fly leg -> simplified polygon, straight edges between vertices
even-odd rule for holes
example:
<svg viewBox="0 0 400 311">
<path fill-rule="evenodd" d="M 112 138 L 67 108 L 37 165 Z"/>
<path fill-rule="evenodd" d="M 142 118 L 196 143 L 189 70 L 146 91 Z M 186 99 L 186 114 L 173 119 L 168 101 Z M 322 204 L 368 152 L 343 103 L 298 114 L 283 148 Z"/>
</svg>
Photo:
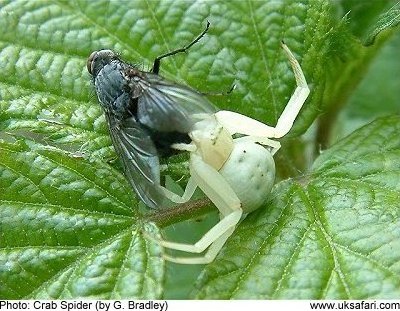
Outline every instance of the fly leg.
<svg viewBox="0 0 400 311">
<path fill-rule="evenodd" d="M 183 47 L 158 56 L 154 61 L 152 70 L 151 71 L 152 73 L 157 74 L 159 73 L 161 59 L 174 55 L 178 53 L 182 53 L 185 52 L 195 44 L 206 34 L 208 30 L 210 25 L 210 21 L 207 21 L 207 23 L 206 27 L 192 42 L 187 45 Z"/>
</svg>

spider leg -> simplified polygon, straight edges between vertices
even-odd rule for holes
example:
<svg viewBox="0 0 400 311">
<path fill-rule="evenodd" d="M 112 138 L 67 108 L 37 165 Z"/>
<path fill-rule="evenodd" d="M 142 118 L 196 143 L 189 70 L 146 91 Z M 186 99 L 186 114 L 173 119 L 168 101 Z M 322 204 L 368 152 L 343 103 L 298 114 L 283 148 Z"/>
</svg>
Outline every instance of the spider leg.
<svg viewBox="0 0 400 311">
<path fill-rule="evenodd" d="M 200 240 L 193 244 L 172 242 L 147 236 L 160 245 L 166 248 L 192 253 L 201 253 L 209 247 L 207 251 L 204 255 L 195 257 L 176 257 L 168 255 L 164 256 L 167 260 L 179 263 L 186 264 L 208 263 L 213 260 L 226 241 L 233 232 L 236 226 L 240 220 L 243 212 L 240 201 L 233 190 L 220 173 L 202 160 L 200 156 L 192 154 L 191 159 L 191 176 L 199 187 L 216 206 L 220 212 L 220 221 L 206 233 L 203 236 Z"/>
<path fill-rule="evenodd" d="M 272 140 L 266 137 L 252 136 L 245 136 L 243 137 L 237 138 L 233 141 L 238 142 L 251 142 L 260 144 L 264 146 L 268 146 L 272 148 L 273 149 L 269 152 L 273 155 L 281 148 L 281 144 L 277 141 Z"/>
<path fill-rule="evenodd" d="M 190 177 L 187 184 L 183 195 L 181 196 L 168 189 L 163 186 L 159 186 L 161 191 L 162 191 L 167 198 L 173 202 L 178 203 L 185 203 L 190 200 L 194 193 L 197 187 L 197 185 L 194 181 L 192 177 Z M 177 150 L 192 152 L 196 152 L 196 147 L 194 144 L 190 144 L 178 143 L 177 144 L 173 144 L 171 147 Z"/>
<path fill-rule="evenodd" d="M 305 78 L 299 63 L 286 45 L 282 42 L 282 47 L 290 62 L 295 78 L 297 86 L 293 94 L 289 100 L 284 110 L 279 118 L 275 127 L 269 126 L 246 116 L 230 111 L 220 111 L 215 114 L 218 121 L 232 134 L 238 133 L 253 136 L 272 138 L 280 138 L 286 135 L 292 127 L 294 122 L 310 92 Z"/>
<path fill-rule="evenodd" d="M 310 90 L 308 86 L 303 72 L 298 62 L 292 53 L 286 45 L 282 42 L 282 47 L 288 58 L 291 64 L 292 70 L 293 70 L 297 86 L 294 92 L 284 110 L 278 120 L 275 129 L 275 138 L 280 138 L 287 134 L 292 127 L 295 120 L 307 98 L 310 92 Z"/>
<path fill-rule="evenodd" d="M 192 177 L 190 177 L 187 184 L 183 195 L 181 197 L 177 194 L 162 186 L 160 186 L 161 190 L 167 198 L 173 202 L 178 203 L 185 203 L 190 200 L 194 193 L 197 187 L 197 185 L 194 181 Z"/>
<path fill-rule="evenodd" d="M 212 262 L 215 258 L 229 237 L 231 236 L 235 229 L 235 227 L 231 227 L 230 229 L 223 234 L 213 243 L 211 245 L 205 253 L 204 256 L 196 257 L 176 257 L 163 254 L 163 258 L 171 262 L 182 264 L 206 264 Z"/>
</svg>

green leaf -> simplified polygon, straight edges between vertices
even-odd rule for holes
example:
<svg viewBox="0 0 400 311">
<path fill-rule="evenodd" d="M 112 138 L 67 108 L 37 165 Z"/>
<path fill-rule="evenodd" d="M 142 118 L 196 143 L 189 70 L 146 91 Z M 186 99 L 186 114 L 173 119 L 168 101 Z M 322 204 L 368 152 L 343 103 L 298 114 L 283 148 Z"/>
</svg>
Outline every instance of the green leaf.
<svg viewBox="0 0 400 311">
<path fill-rule="evenodd" d="M 234 82 L 237 87 L 231 96 L 218 97 L 212 100 L 223 109 L 236 110 L 271 124 L 275 123 L 294 89 L 294 79 L 288 62 L 279 46 L 281 40 L 285 40 L 302 64 L 307 78 L 312 88 L 312 95 L 291 134 L 304 131 L 327 103 L 322 100 L 327 79 L 331 69 L 335 68 L 335 79 L 358 58 L 364 59 L 364 54 L 349 54 L 344 45 L 353 40 L 337 20 L 328 1 L 285 2 L 264 1 L 250 2 L 235 1 L 226 3 L 188 2 L 111 2 L 93 3 L 85 1 L 67 2 L 39 1 L 4 1 L 0 13 L 0 27 L 4 30 L 0 38 L 0 60 L 2 67 L 0 128 L 7 130 L 19 128 L 27 128 L 47 133 L 56 143 L 85 144 L 85 149 L 91 153 L 99 150 L 102 157 L 110 142 L 107 136 L 101 110 L 94 97 L 85 63 L 87 56 L 95 49 L 111 48 L 119 52 L 125 60 L 143 63 L 148 69 L 156 56 L 186 44 L 202 30 L 207 19 L 211 21 L 211 30 L 204 39 L 186 54 L 168 58 L 162 64 L 162 74 L 205 91 L 226 91 Z M 63 125 L 45 124 L 47 118 Z M 347 63 L 337 63 L 338 59 L 348 59 Z"/>
<path fill-rule="evenodd" d="M 335 141 L 349 134 L 362 125 L 369 123 L 378 117 L 399 113 L 398 91 L 400 88 L 400 81 L 398 78 L 398 72 L 400 72 L 400 63 L 398 60 L 398 52 L 400 48 L 400 33 L 397 33 L 382 49 L 372 63 L 368 71 L 363 80 L 355 90 L 349 99 L 348 103 L 345 108 L 341 111 L 338 119 L 335 123 L 333 132 L 331 136 L 331 141 Z"/>
<path fill-rule="evenodd" d="M 399 4 L 397 0 L 366 1 L 350 0 L 339 0 L 335 1 L 339 16 L 346 16 L 349 27 L 352 33 L 359 38 L 363 40 L 365 45 L 365 39 L 367 36 L 371 37 L 379 34 L 379 31 L 373 31 L 373 29 L 378 30 L 378 29 L 383 30 L 392 26 L 388 24 L 390 16 L 395 17 L 395 14 L 391 14 L 390 12 L 394 13 Z"/>
<path fill-rule="evenodd" d="M 139 232 L 142 219 L 137 211 L 137 202 L 122 176 L 106 161 L 115 157 L 102 111 L 98 103 L 86 69 L 87 56 L 94 50 L 111 48 L 119 53 L 122 58 L 148 70 L 156 56 L 187 44 L 204 28 L 207 19 L 212 23 L 208 34 L 187 53 L 164 59 L 161 65 L 161 75 L 203 91 L 226 91 L 235 83 L 236 90 L 229 96 L 214 96 L 210 98 L 219 108 L 237 111 L 272 125 L 276 122 L 296 86 L 288 61 L 279 47 L 283 39 L 299 60 L 311 89 L 311 94 L 289 135 L 295 138 L 284 141 L 277 160 L 279 176 L 295 176 L 300 166 L 306 170 L 305 152 L 298 135 L 307 130 L 319 114 L 329 115 L 343 106 L 374 56 L 388 37 L 384 37 L 366 49 L 354 35 L 354 25 L 369 25 L 380 32 L 396 24 L 381 22 L 395 17 L 378 18 L 388 6 L 371 7 L 357 12 L 368 12 L 368 21 L 360 13 L 348 23 L 338 12 L 337 5 L 326 0 L 276 1 L 108 1 L 0 0 L 0 138 L 7 138 L 6 132 L 32 139 L 37 143 L 0 143 L 4 150 L 0 155 L 0 208 L 8 216 L 0 218 L 0 262 L 5 263 L 0 270 L 0 298 L 39 297 L 127 297 L 132 298 L 185 297 L 199 269 L 192 269 L 184 284 L 178 266 L 169 266 L 167 289 L 163 287 L 164 263 L 157 257 L 159 250 L 148 245 Z M 175 158 L 166 171 L 176 179 L 187 176 L 187 167 Z M 66 153 L 43 146 L 48 144 L 71 152 Z M 181 289 L 172 288 L 179 277 Z M 97 194 L 99 187 L 105 191 L 102 195 Z M 47 160 L 54 164 L 50 169 Z M 201 231 L 194 230 L 197 237 Z"/>
<path fill-rule="evenodd" d="M 89 163 L 85 160 L 72 157 L 65 153 L 51 148 L 19 140 L 13 143 L 0 142 L 1 161 L 0 166 L 0 254 L 0 295 L 3 299 L 28 298 L 69 298 L 73 297 L 122 298 L 160 298 L 164 271 L 159 248 L 148 244 L 142 236 L 137 220 L 136 203 L 132 199 L 132 194 L 121 174 L 100 163 Z"/>
<path fill-rule="evenodd" d="M 381 15 L 368 32 L 367 36 L 364 40 L 364 44 L 368 46 L 373 44 L 376 38 L 381 32 L 386 31 L 393 31 L 394 28 L 399 25 L 400 21 L 400 3 L 398 2 L 389 9 Z"/>
<path fill-rule="evenodd" d="M 326 63 L 332 63 L 326 67 L 328 79 L 324 92 L 323 101 L 323 105 L 325 108 L 325 113 L 320 116 L 316 135 L 316 145 L 313 150 L 325 149 L 332 143 L 331 138 L 334 137 L 332 130 L 335 126 L 338 114 L 347 103 L 349 98 L 355 90 L 357 85 L 363 78 L 371 62 L 383 45 L 392 34 L 400 28 L 396 27 L 398 20 L 397 12 L 399 3 L 393 5 L 394 1 L 385 1 L 363 2 L 350 0 L 336 2 L 335 8 L 342 13 L 337 14 L 343 17 L 338 27 L 342 30 L 336 30 L 336 34 L 341 33 L 346 34 L 341 36 L 334 35 L 331 46 L 331 60 Z M 374 41 L 376 37 L 380 39 L 375 42 L 369 41 L 367 46 L 360 44 L 363 40 L 366 45 L 366 39 L 360 39 L 366 36 L 370 36 Z M 348 34 L 354 33 L 357 37 Z M 371 115 L 372 119 L 377 115 Z M 386 91 L 382 88 L 382 92 Z"/>
<path fill-rule="evenodd" d="M 277 184 L 265 209 L 251 214 L 236 231 L 216 261 L 206 267 L 199 280 L 194 293 L 196 298 L 217 299 L 244 298 L 249 299 L 274 299 L 285 298 L 308 299 L 349 299 L 394 298 L 400 295 L 400 214 L 399 206 L 400 196 L 400 142 L 399 138 L 400 118 L 396 116 L 379 119 L 355 132 L 322 154 L 316 161 L 310 174 Z"/>
</svg>

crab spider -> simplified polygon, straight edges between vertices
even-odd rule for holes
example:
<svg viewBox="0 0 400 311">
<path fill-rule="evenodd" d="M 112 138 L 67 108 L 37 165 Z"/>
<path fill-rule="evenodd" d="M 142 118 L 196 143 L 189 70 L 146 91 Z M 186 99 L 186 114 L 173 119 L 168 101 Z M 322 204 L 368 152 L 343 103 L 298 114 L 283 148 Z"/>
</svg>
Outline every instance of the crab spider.
<svg viewBox="0 0 400 311">
<path fill-rule="evenodd" d="M 271 127 L 249 117 L 230 111 L 219 111 L 212 115 L 202 114 L 197 115 L 198 121 L 189 135 L 192 141 L 190 144 L 173 144 L 173 148 L 190 152 L 190 178 L 182 197 L 160 186 L 164 195 L 174 202 L 179 203 L 187 202 L 192 196 L 196 188 L 200 188 L 219 210 L 220 221 L 207 232 L 195 244 L 178 243 L 147 236 L 164 248 L 198 254 L 205 252 L 202 256 L 179 257 L 163 254 L 166 260 L 182 264 L 205 264 L 213 261 L 216 256 L 243 217 L 261 206 L 273 186 L 275 174 L 275 167 L 273 156 L 280 148 L 280 143 L 271 139 L 284 137 L 290 130 L 299 112 L 310 92 L 301 68 L 299 64 L 287 46 L 282 42 L 282 47 L 290 62 L 294 73 L 297 87 L 279 118 L 275 127 Z M 236 133 L 242 136 L 238 138 L 233 138 Z"/>
</svg>

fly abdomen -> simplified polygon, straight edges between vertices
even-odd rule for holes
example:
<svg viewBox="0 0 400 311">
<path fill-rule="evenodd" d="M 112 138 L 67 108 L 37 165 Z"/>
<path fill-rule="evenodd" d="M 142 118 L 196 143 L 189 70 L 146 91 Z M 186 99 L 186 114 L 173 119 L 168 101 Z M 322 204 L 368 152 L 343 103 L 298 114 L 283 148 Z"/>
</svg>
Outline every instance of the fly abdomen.
<svg viewBox="0 0 400 311">
<path fill-rule="evenodd" d="M 188 134 L 175 131 L 171 132 L 166 132 L 152 131 L 148 131 L 160 157 L 166 158 L 175 154 L 179 153 L 179 151 L 175 149 L 171 148 L 171 145 L 178 143 L 182 143 L 189 144 L 191 140 Z"/>
</svg>

